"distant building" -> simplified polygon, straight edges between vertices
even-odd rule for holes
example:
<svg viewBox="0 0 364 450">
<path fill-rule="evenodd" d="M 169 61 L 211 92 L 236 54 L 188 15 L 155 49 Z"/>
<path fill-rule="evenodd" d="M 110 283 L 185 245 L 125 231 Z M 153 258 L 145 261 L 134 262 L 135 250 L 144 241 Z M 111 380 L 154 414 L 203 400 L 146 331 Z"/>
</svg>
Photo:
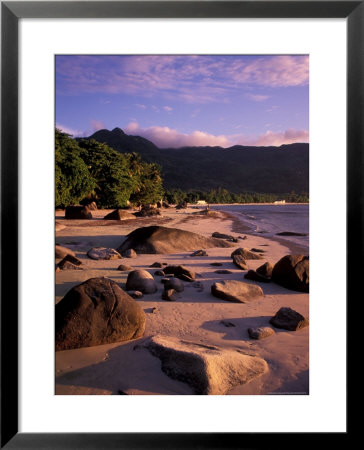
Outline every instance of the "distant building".
<svg viewBox="0 0 364 450">
<path fill-rule="evenodd" d="M 286 203 L 285 200 L 278 200 L 273 202 L 275 203 L 273 204 L 285 204 Z"/>
<path fill-rule="evenodd" d="M 197 203 L 199 205 L 206 205 L 206 201 L 204 200 L 198 200 Z"/>
</svg>

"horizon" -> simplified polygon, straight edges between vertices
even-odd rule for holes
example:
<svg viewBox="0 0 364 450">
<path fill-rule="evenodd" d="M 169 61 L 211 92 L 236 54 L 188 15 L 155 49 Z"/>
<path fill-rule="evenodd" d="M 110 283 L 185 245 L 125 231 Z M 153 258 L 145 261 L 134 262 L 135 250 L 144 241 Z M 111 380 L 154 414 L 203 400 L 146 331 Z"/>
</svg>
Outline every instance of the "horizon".
<svg viewBox="0 0 364 450">
<path fill-rule="evenodd" d="M 206 146 L 227 148 L 235 145 L 252 146 L 278 146 L 294 143 L 308 143 L 309 55 L 56 55 L 56 127 L 74 137 L 87 137 L 102 129 L 112 130 L 119 127 L 128 135 L 145 137 L 160 148 L 202 147 Z"/>
</svg>

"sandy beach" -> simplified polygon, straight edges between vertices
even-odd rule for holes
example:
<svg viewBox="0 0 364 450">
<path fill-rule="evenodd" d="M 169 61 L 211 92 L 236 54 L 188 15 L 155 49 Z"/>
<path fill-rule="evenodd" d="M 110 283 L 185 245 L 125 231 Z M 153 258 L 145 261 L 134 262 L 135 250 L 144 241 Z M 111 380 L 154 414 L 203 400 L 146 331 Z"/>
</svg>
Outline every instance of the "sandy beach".
<svg viewBox="0 0 364 450">
<path fill-rule="evenodd" d="M 285 255 L 296 253 L 308 253 L 308 249 L 298 248 L 281 239 L 272 239 L 248 234 L 244 224 L 233 216 L 220 211 L 208 216 L 196 214 L 199 210 L 193 207 L 185 209 L 165 208 L 160 216 L 118 221 L 101 219 L 112 210 L 92 210 L 93 220 L 65 220 L 63 211 L 56 211 L 56 223 L 63 226 L 56 233 L 56 243 L 71 249 L 82 262 L 82 270 L 63 270 L 55 273 L 55 287 L 56 303 L 60 301 L 71 288 L 93 277 L 106 277 L 117 282 L 124 290 L 128 273 L 117 270 L 119 264 L 127 264 L 136 269 L 145 269 L 153 275 L 157 269 L 149 267 L 155 262 L 186 266 L 196 272 L 196 282 L 184 284 L 185 290 L 180 293 L 177 301 L 171 302 L 162 300 L 163 285 L 159 276 L 154 276 L 158 286 L 158 291 L 136 300 L 147 316 L 144 336 L 135 340 L 84 348 L 56 352 L 55 381 L 55 393 L 62 395 L 193 395 L 193 391 L 188 384 L 168 377 L 161 369 L 161 361 L 146 350 L 135 350 L 135 346 L 150 336 L 161 335 L 232 350 L 264 359 L 268 365 L 268 371 L 250 382 L 234 387 L 226 395 L 309 394 L 309 326 L 293 332 L 275 328 L 275 334 L 266 339 L 256 340 L 249 337 L 248 328 L 271 326 L 268 321 L 282 307 L 289 307 L 309 318 L 309 294 L 289 290 L 274 283 L 261 283 L 244 279 L 245 272 L 234 265 L 230 256 L 235 247 L 264 248 L 263 260 L 248 260 L 249 269 L 254 270 L 267 261 L 274 264 Z M 208 256 L 191 257 L 191 251 L 172 254 L 139 254 L 135 257 L 110 260 L 92 260 L 86 254 L 93 247 L 103 247 L 118 248 L 128 234 L 137 228 L 154 224 L 191 231 L 210 238 L 213 232 L 228 233 L 236 238 L 247 236 L 246 240 L 240 240 L 231 248 L 207 248 Z M 249 303 L 233 303 L 216 298 L 211 293 L 211 284 L 222 280 L 237 280 L 258 285 L 265 291 L 263 297 Z M 229 269 L 230 274 L 215 273 L 217 269 Z M 212 266 L 214 262 L 222 263 L 220 267 Z"/>
</svg>

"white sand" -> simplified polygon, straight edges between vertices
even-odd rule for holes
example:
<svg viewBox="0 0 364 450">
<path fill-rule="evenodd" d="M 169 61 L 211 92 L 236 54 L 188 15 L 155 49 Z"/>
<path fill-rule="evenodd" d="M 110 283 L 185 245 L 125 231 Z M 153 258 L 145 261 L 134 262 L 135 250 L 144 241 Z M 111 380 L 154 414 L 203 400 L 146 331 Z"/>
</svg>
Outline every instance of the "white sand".
<svg viewBox="0 0 364 450">
<path fill-rule="evenodd" d="M 73 249 L 82 262 L 83 271 L 63 271 L 56 273 L 56 303 L 60 300 L 70 288 L 92 277 L 107 276 L 125 287 L 127 273 L 116 270 L 120 264 L 128 264 L 135 268 L 147 269 L 153 274 L 157 269 L 148 267 L 155 261 L 184 265 L 191 268 L 199 275 L 196 279 L 203 287 L 203 292 L 193 283 L 185 283 L 185 288 L 177 302 L 166 302 L 161 299 L 163 284 L 159 282 L 160 277 L 155 277 L 159 288 L 157 293 L 145 296 L 137 301 L 146 313 L 146 330 L 143 338 L 132 341 L 56 353 L 56 394 L 116 394 L 121 391 L 127 394 L 194 394 L 187 384 L 170 379 L 162 372 L 160 361 L 145 350 L 132 350 L 136 344 L 150 335 L 159 334 L 181 338 L 229 349 L 238 349 L 250 355 L 258 356 L 266 360 L 269 366 L 269 372 L 247 384 L 236 387 L 228 394 L 267 394 L 286 393 L 308 394 L 308 345 L 309 327 L 293 332 L 277 329 L 273 336 L 259 341 L 250 339 L 247 331 L 248 327 L 269 326 L 269 319 L 283 306 L 289 306 L 308 318 L 309 300 L 308 294 L 288 290 L 273 283 L 258 283 L 264 291 L 265 297 L 246 304 L 232 303 L 214 298 L 209 291 L 215 281 L 232 279 L 250 282 L 244 279 L 244 272 L 233 265 L 230 255 L 233 249 L 227 248 L 207 249 L 208 257 L 189 257 L 192 252 L 164 255 L 139 255 L 135 258 L 106 261 L 88 259 L 87 252 L 91 247 L 100 246 L 117 248 L 127 234 L 138 227 L 156 224 L 189 230 L 210 237 L 214 231 L 230 234 L 237 237 L 243 234 L 232 232 L 233 222 L 222 213 L 217 213 L 217 217 L 204 217 L 192 214 L 198 210 L 192 208 L 177 211 L 173 208 L 163 210 L 163 217 L 138 219 L 120 222 L 99 220 L 87 221 L 64 220 L 62 212 L 56 212 L 56 221 L 67 226 L 56 233 L 56 242 Z M 248 260 L 249 269 L 255 269 L 267 261 L 275 263 L 283 256 L 292 252 L 284 243 L 257 236 L 247 235 L 248 239 L 239 241 L 236 247 L 264 248 L 264 260 Z M 94 219 L 102 219 L 110 210 L 92 211 Z M 234 273 L 227 275 L 216 274 L 215 269 L 230 269 Z M 231 322 L 237 327 L 227 327 L 220 323 L 221 319 Z M 210 266 L 210 262 L 222 262 L 222 267 Z M 151 312 L 153 307 L 159 308 L 155 314 Z"/>
</svg>

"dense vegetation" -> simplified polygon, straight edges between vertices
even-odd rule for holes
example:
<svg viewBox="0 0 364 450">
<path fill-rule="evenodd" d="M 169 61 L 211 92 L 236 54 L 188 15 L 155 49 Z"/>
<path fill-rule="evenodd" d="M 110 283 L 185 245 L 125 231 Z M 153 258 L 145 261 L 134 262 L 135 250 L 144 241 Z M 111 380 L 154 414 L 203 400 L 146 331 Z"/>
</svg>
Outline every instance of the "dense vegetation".
<svg viewBox="0 0 364 450">
<path fill-rule="evenodd" d="M 309 145 L 305 143 L 300 143 L 285 145 L 278 147 L 253 147 L 237 145 L 229 148 L 213 147 L 192 147 L 161 149 L 146 139 L 138 136 L 127 136 L 119 127 L 112 130 L 99 130 L 87 139 L 92 139 L 106 144 L 121 153 L 138 152 L 144 161 L 158 163 L 162 168 L 163 184 L 166 190 L 181 189 L 186 192 L 199 190 L 205 192 L 222 188 L 232 193 L 257 192 L 277 193 L 280 197 L 284 194 L 294 191 L 300 195 L 309 192 Z"/>
<path fill-rule="evenodd" d="M 99 208 L 107 208 L 126 207 L 129 201 L 136 205 L 156 202 L 161 199 L 163 195 L 162 180 L 159 166 L 154 163 L 149 163 L 142 161 L 139 155 L 135 153 L 122 154 L 102 143 L 92 140 L 76 140 L 56 129 L 55 140 L 55 197 L 56 207 L 64 207 L 82 202 L 95 200 Z"/>
<path fill-rule="evenodd" d="M 278 195 L 279 194 L 259 193 L 251 193 L 247 192 L 243 193 L 233 193 L 221 188 L 219 188 L 207 192 L 199 191 L 195 191 L 185 192 L 180 189 L 166 191 L 164 197 L 169 203 L 176 204 L 180 204 L 184 202 L 195 203 L 200 200 L 204 200 L 208 203 L 273 203 L 274 201 L 285 200 L 286 202 L 299 203 L 305 203 L 310 201 L 307 193 L 299 194 L 292 192 L 288 194 Z"/>
</svg>

